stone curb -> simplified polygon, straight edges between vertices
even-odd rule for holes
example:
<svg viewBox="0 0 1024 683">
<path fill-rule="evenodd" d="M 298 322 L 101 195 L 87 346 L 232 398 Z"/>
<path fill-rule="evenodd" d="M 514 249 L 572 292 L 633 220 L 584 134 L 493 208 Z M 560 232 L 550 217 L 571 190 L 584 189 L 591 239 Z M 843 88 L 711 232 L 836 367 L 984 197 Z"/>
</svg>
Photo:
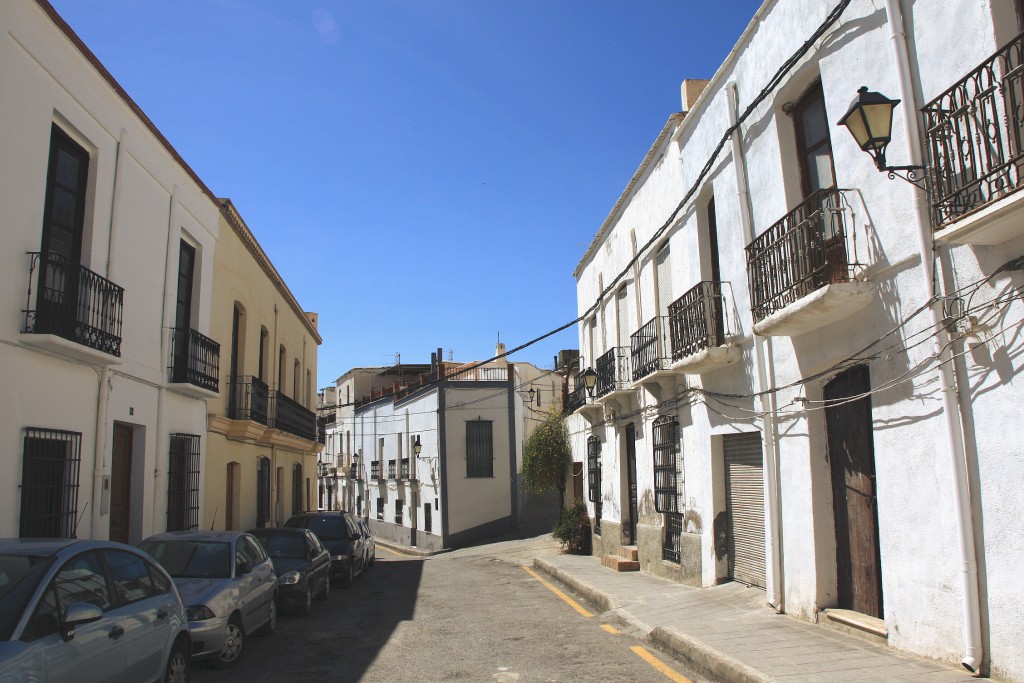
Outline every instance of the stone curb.
<svg viewBox="0 0 1024 683">
<path fill-rule="evenodd" d="M 765 683 L 772 680 L 769 676 L 722 653 L 694 638 L 669 627 L 656 627 L 650 633 L 647 639 L 669 651 L 677 658 L 699 675 L 718 681 L 727 681 L 731 683 Z"/>
<path fill-rule="evenodd" d="M 542 558 L 534 558 L 534 566 L 561 582 L 590 602 L 602 611 L 618 608 L 618 602 L 614 598 L 603 592 L 552 565 Z"/>
<path fill-rule="evenodd" d="M 445 549 L 432 551 L 428 550 L 422 550 L 417 548 L 397 544 L 382 540 L 374 536 L 375 545 L 400 553 L 413 556 L 426 558 L 436 555 L 450 552 L 452 549 Z"/>
</svg>

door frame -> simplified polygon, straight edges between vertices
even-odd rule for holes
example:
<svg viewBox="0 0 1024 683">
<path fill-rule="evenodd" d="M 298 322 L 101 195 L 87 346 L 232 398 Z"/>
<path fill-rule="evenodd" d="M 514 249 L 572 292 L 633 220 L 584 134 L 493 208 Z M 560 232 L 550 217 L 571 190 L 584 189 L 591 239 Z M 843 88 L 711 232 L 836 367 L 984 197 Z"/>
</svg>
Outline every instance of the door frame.
<svg viewBox="0 0 1024 683">
<path fill-rule="evenodd" d="M 115 421 L 113 425 L 111 448 L 111 469 L 109 491 L 109 504 L 108 539 L 130 544 L 132 525 L 132 499 L 133 465 L 135 446 L 135 430 L 129 425 Z M 123 534 L 114 537 L 115 504 L 123 508 Z M 118 446 L 122 444 L 125 446 L 124 451 Z M 119 472 L 119 462 L 123 465 Z"/>
</svg>

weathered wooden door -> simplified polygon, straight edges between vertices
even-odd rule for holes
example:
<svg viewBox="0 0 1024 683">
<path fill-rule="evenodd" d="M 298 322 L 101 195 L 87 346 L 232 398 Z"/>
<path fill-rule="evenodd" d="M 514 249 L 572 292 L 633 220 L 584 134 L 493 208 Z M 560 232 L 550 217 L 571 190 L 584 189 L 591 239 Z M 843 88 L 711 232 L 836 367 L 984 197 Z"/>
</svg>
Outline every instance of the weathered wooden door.
<svg viewBox="0 0 1024 683">
<path fill-rule="evenodd" d="M 110 518 L 109 539 L 115 541 L 129 544 L 132 468 L 132 452 L 133 430 L 129 427 L 115 423 L 113 433 L 112 467 L 110 489 Z"/>
<path fill-rule="evenodd" d="M 625 429 L 626 465 L 628 484 L 629 508 L 628 533 L 628 545 L 635 545 L 637 541 L 637 527 L 638 503 L 636 461 L 635 428 L 631 422 Z"/>
<path fill-rule="evenodd" d="M 827 446 L 832 478 L 836 541 L 838 606 L 880 618 L 883 617 L 882 585 L 877 508 L 877 494 L 873 446 L 869 374 L 867 366 L 858 366 L 842 373 L 825 386 Z"/>
</svg>

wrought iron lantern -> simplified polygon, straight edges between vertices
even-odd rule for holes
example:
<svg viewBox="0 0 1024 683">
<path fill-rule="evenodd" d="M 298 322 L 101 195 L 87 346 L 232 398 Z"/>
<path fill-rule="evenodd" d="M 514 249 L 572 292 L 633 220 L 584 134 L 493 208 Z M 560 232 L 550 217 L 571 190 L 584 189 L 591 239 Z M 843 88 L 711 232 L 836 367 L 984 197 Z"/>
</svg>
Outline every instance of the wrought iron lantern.
<svg viewBox="0 0 1024 683">
<path fill-rule="evenodd" d="M 838 125 L 845 126 L 849 131 L 862 151 L 869 153 L 872 157 L 878 170 L 887 172 L 890 178 L 899 177 L 923 189 L 921 182 L 922 166 L 890 166 L 886 165 L 885 150 L 891 139 L 893 111 L 901 100 L 891 99 L 880 93 L 871 91 L 863 85 L 845 115 L 838 121 Z"/>
<path fill-rule="evenodd" d="M 597 373 L 592 367 L 588 367 L 583 371 L 582 376 L 588 395 L 593 396 L 597 381 Z"/>
<path fill-rule="evenodd" d="M 420 440 L 420 436 L 416 435 L 412 448 L 414 457 L 419 457 L 422 447 Z"/>
</svg>

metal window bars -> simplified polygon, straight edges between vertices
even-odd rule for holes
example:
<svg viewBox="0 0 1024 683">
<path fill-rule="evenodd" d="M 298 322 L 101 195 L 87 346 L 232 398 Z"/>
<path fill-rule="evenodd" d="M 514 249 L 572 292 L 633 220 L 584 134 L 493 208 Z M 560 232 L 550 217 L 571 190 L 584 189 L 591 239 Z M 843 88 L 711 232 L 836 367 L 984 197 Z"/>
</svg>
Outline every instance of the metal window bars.
<svg viewBox="0 0 1024 683">
<path fill-rule="evenodd" d="M 75 538 L 77 529 L 77 510 L 81 453 L 81 433 L 61 430 L 30 427 L 24 429 L 20 520 L 19 537 Z"/>
<path fill-rule="evenodd" d="M 191 434 L 175 433 L 170 435 L 166 524 L 166 531 L 175 531 L 195 529 L 199 528 L 199 507 L 201 436 Z"/>
</svg>

